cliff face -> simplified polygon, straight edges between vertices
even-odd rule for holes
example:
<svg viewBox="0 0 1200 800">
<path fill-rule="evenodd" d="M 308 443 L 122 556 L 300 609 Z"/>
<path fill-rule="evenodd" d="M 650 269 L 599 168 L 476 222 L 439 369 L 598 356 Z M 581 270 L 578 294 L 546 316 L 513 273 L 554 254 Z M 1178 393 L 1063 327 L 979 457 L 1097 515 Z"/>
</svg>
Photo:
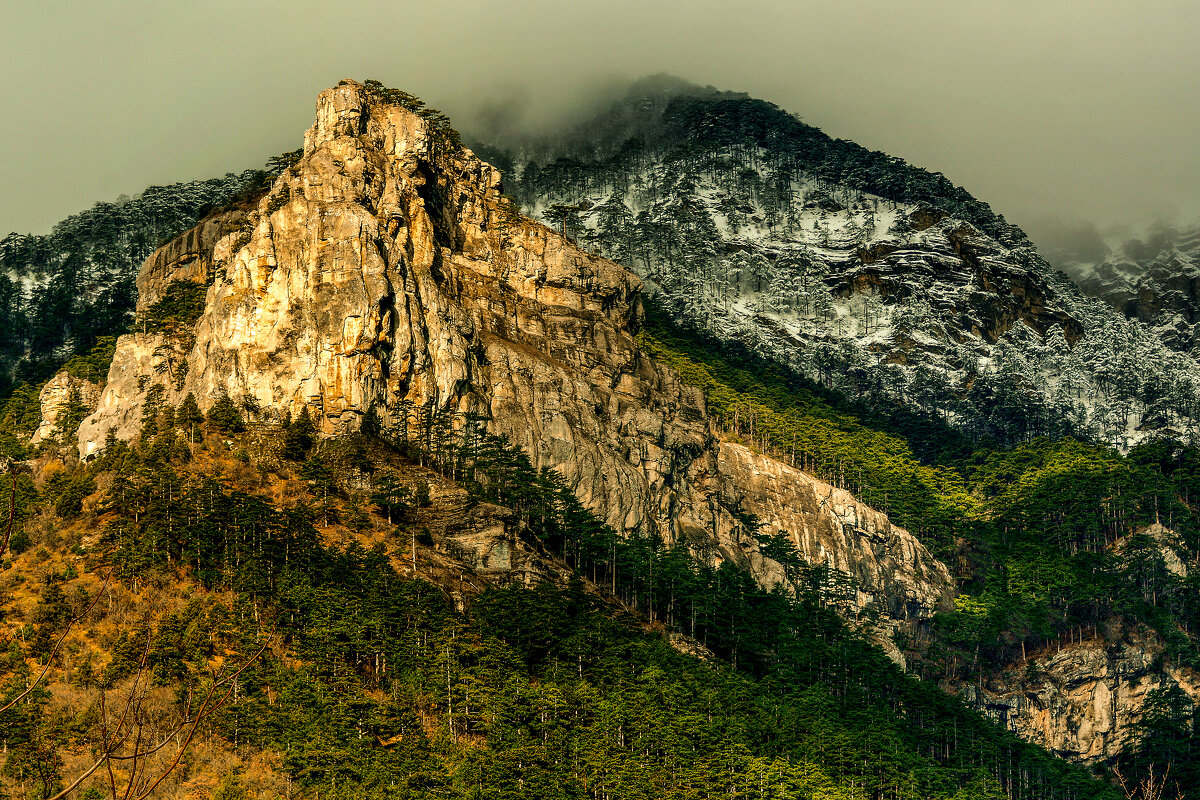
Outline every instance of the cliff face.
<svg viewBox="0 0 1200 800">
<path fill-rule="evenodd" d="M 1169 655 L 1161 637 L 1147 627 L 1128 631 L 1111 629 L 1101 638 L 1084 639 L 1031 655 L 1028 661 L 1004 671 L 981 686 L 964 686 L 963 693 L 969 701 L 1024 738 L 1035 741 L 1065 757 L 1086 762 L 1103 761 L 1115 757 L 1129 744 L 1131 727 L 1140 721 L 1150 692 L 1177 687 L 1195 703 L 1200 699 L 1200 675 Z M 1156 522 L 1113 544 L 1112 551 L 1118 557 L 1143 557 L 1149 553 L 1161 560 L 1163 571 L 1184 579 L 1190 572 L 1183 556 L 1186 550 L 1178 533 Z M 1150 549 L 1137 556 L 1129 551 L 1139 544 Z"/>
<path fill-rule="evenodd" d="M 78 393 L 78 401 L 88 410 L 95 409 L 101 393 L 100 386 L 91 381 L 73 376 L 65 371 L 61 371 L 44 384 L 39 396 L 41 415 L 39 425 L 31 437 L 31 444 L 37 444 L 52 437 L 55 433 L 59 418 L 70 402 L 73 394 Z"/>
<path fill-rule="evenodd" d="M 1030 658 L 1028 665 L 1004 674 L 982 687 L 968 686 L 963 693 L 966 699 L 1025 739 L 1036 742 L 1066 758 L 1092 763 L 1114 758 L 1129 742 L 1131 726 L 1140 720 L 1149 692 L 1176 686 L 1192 698 L 1200 697 L 1200 675 L 1171 663 L 1155 663 L 1164 649 L 1157 637 L 1143 632 L 1117 644 L 1097 639 L 1069 645 L 1059 650 Z"/>
<path fill-rule="evenodd" d="M 137 310 L 142 311 L 162 299 L 162 290 L 173 281 L 188 280 L 200 283 L 206 282 L 213 267 L 213 253 L 216 243 L 228 234 L 241 230 L 247 223 L 246 215 L 243 211 L 235 210 L 209 216 L 199 222 L 195 227 L 172 240 L 154 252 L 143 266 L 137 277 Z"/>
<path fill-rule="evenodd" d="M 368 409 L 395 424 L 407 404 L 431 404 L 460 420 L 473 413 L 526 450 L 536 466 L 557 469 L 587 506 L 625 535 L 651 534 L 688 543 L 698 554 L 748 565 L 766 586 L 784 578 L 781 565 L 763 557 L 731 508 L 755 513 L 773 531 L 786 530 L 806 558 L 850 573 L 857 587 L 854 606 L 876 605 L 893 616 L 926 616 L 953 594 L 951 576 L 912 536 L 843 492 L 714 436 L 701 393 L 638 350 L 635 338 L 641 281 L 616 263 L 590 255 L 549 229 L 516 214 L 501 196 L 499 172 L 441 138 L 419 115 L 382 101 L 367 88 L 348 82 L 321 94 L 300 162 L 280 176 L 266 197 L 240 222 L 225 221 L 191 233 L 151 258 L 139 281 L 143 309 L 170 281 L 214 277 L 192 339 L 149 334 L 122 337 L 98 410 L 80 428 L 81 455 L 94 455 L 110 430 L 132 437 L 149 390 L 159 381 L 167 401 L 177 403 L 190 392 L 207 409 L 223 395 L 245 400 L 267 420 L 308 407 L 328 434 L 356 429 Z"/>
<path fill-rule="evenodd" d="M 823 564 L 851 577 L 856 594 L 842 598 L 848 607 L 858 610 L 872 606 L 894 619 L 925 616 L 929 609 L 939 607 L 945 588 L 954 584 L 944 564 L 930 557 L 918 540 L 902 528 L 891 524 L 886 515 L 859 502 L 848 492 L 825 483 L 787 465 L 754 452 L 739 444 L 720 442 L 717 463 L 728 504 L 754 514 L 768 533 L 787 532 L 808 564 Z M 747 557 L 754 571 L 773 575 L 774 564 L 750 547 Z"/>
</svg>

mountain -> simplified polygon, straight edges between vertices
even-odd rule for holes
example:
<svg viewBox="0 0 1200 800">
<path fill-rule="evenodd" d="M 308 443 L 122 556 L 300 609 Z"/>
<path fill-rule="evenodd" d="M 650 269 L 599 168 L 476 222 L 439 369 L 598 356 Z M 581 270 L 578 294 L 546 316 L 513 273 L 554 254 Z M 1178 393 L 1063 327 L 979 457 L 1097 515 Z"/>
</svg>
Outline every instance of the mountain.
<svg viewBox="0 0 1200 800">
<path fill-rule="evenodd" d="M 1097 261 L 1072 259 L 1064 266 L 1073 274 L 1084 292 L 1105 302 L 1115 310 L 1154 329 L 1160 338 L 1173 349 L 1195 356 L 1200 338 L 1200 248 L 1200 227 L 1179 231 L 1163 227 L 1142 239 L 1132 239 L 1117 247 L 1109 247 L 1107 255 Z"/>
<path fill-rule="evenodd" d="M 706 785 L 744 792 L 759 778 L 795 793 L 856 794 L 858 755 L 873 750 L 871 793 L 993 794 L 1105 796 L 1106 787 L 993 727 L 932 687 L 914 681 L 831 612 L 834 607 L 880 638 L 947 606 L 953 591 L 949 574 L 911 535 L 843 491 L 714 433 L 702 395 L 645 352 L 634 336 L 642 315 L 637 277 L 518 214 L 499 194 L 499 174 L 457 146 L 451 132 L 402 93 L 347 82 L 322 94 L 302 153 L 253 207 L 218 212 L 152 255 L 140 274 L 137 324 L 117 340 L 106 379 L 69 450 L 56 450 L 89 397 L 69 369 L 43 391 L 46 436 L 24 515 L 50 500 L 75 549 L 52 557 L 53 541 L 20 541 L 14 570 L 44 569 L 43 588 L 11 599 L 9 611 L 33 620 L 29 653 L 57 669 L 53 693 L 36 694 L 11 735 L 7 774 L 49 793 L 62 785 L 55 763 L 37 773 L 38 754 L 60 747 L 74 765 L 79 746 L 54 719 L 92 712 L 126 737 L 160 739 L 170 730 L 171 702 L 115 714 L 77 701 L 93 685 L 137 692 L 149 673 L 184 696 L 205 665 L 246 664 L 238 673 L 213 673 L 214 688 L 236 677 L 236 694 L 207 722 L 219 744 L 200 750 L 201 776 L 179 775 L 181 792 L 228 756 L 220 742 L 264 753 L 245 779 L 276 788 L 284 772 L 305 792 L 474 795 L 583 794 L 681 796 Z M 141 628 L 128 629 L 96 603 L 112 587 L 148 611 Z M 678 647 L 710 660 L 678 654 L 638 625 L 671 627 Z M 641 623 L 613 620 L 597 597 L 606 585 L 609 601 L 640 615 Z M 759 708 L 767 683 L 777 682 L 788 699 Z M 86 459 L 68 471 L 54 464 L 74 450 Z M 378 516 L 354 505 L 367 487 Z M 844 737 L 836 756 L 822 751 L 830 737 Z M 789 531 L 785 537 L 756 535 L 763 525 Z M 152 776 L 163 766 L 147 754 L 143 768 Z M 176 603 L 172 583 L 195 602 Z M 105 738 L 99 752 L 125 752 Z M 574 572 L 574 587 L 551 587 Z M 788 596 L 808 581 L 814 593 Z"/>
<path fill-rule="evenodd" d="M 319 96 L 314 125 L 265 190 L 212 212 L 149 256 L 137 278 L 136 318 L 120 337 L 76 356 L 48 383 L 13 395 L 3 409 L 0 448 L 31 473 L 13 472 L 14 543 L 2 618 L 11 642 L 2 664 L 8 707 L 5 776 L 50 796 L 68 777 L 125 757 L 142 740 L 171 743 L 140 761 L 144 781 L 165 769 L 175 791 L 292 791 L 360 796 L 693 796 L 706 792 L 844 797 L 1117 797 L 1105 766 L 1139 782 L 1175 775 L 1171 796 L 1187 797 L 1197 765 L 1196 715 L 1200 452 L 1161 438 L 1118 451 L 1095 442 L 1049 437 L 1004 447 L 944 408 L 957 392 L 944 384 L 923 407 L 901 393 L 844 391 L 864 378 L 832 362 L 814 375 L 763 336 L 734 336 L 720 319 L 783 320 L 782 311 L 748 310 L 731 288 L 708 320 L 669 289 L 697 238 L 688 233 L 660 263 L 648 245 L 623 252 L 566 225 L 577 241 L 524 216 L 501 191 L 501 174 L 464 147 L 446 119 L 403 92 L 347 80 Z M 903 258 L 890 251 L 830 303 L 856 302 L 864 285 L 943 296 L 937 323 L 996 353 L 1055 336 L 1077 350 L 1091 337 L 1062 278 L 1012 261 L 1030 250 L 1020 234 L 949 182 L 798 127 L 830 176 L 848 153 L 863 161 L 861 180 L 907 192 Z M 610 158 L 633 123 L 669 149 L 665 115 L 641 117 L 647 100 L 600 127 Z M 828 223 L 857 202 L 828 183 L 804 190 Z M 748 97 L 675 91 L 660 101 L 734 102 L 729 124 L 743 118 Z M 839 335 L 810 321 L 813 338 L 787 342 L 799 354 Z M 740 252 L 764 256 L 769 225 Z M 236 764 L 245 773 L 214 788 L 213 775 Z M 804 245 L 824 259 L 849 248 Z M 879 338 L 879 352 L 902 353 L 894 337 Z M 594 250 L 637 264 L 643 278 Z M 169 759 L 186 750 L 188 768 L 176 772 Z"/>
<path fill-rule="evenodd" d="M 951 575 L 910 534 L 842 491 L 713 434 L 702 395 L 646 355 L 634 338 L 640 307 L 640 281 L 623 267 L 581 250 L 544 227 L 525 220 L 502 201 L 499 172 L 420 126 L 403 106 L 383 106 L 359 85 L 346 84 L 322 96 L 300 160 L 277 180 L 253 212 L 220 216 L 149 260 L 139 279 L 139 318 L 156 320 L 188 293 L 205 298 L 186 325 L 152 325 L 120 338 L 97 409 L 79 426 L 80 455 L 87 459 L 100 451 L 111 434 L 124 441 L 135 435 L 148 408 L 195 398 L 202 413 L 231 397 L 267 422 L 310 412 L 324 435 L 354 432 L 370 414 L 384 426 L 433 437 L 474 423 L 522 448 L 537 471 L 555 471 L 579 500 L 622 536 L 688 543 L 696 552 L 747 567 L 768 586 L 783 577 L 777 564 L 767 561 L 743 520 L 749 514 L 771 530 L 791 531 L 802 556 L 855 576 L 863 605 L 876 607 L 887 617 L 928 616 L 951 601 Z"/>
<path fill-rule="evenodd" d="M 190 228 L 215 207 L 232 204 L 261 191 L 269 176 L 262 170 L 249 170 L 239 175 L 148 188 L 136 197 L 98 203 L 91 209 L 63 220 L 48 235 L 10 234 L 0 241 L 0 374 L 0 395 L 6 396 L 23 382 L 42 383 L 73 355 L 86 355 L 101 337 L 115 335 L 126 328 L 137 296 L 132 282 L 146 258 L 165 242 Z"/>
<path fill-rule="evenodd" d="M 940 417 L 973 438 L 1013 443 L 1041 435 L 1075 435 L 1125 448 L 1161 433 L 1184 440 L 1195 432 L 1197 363 L 1166 345 L 1157 333 L 1090 299 L 1040 257 L 1024 233 L 943 176 L 826 135 L 765 101 L 661 79 L 634 84 L 625 98 L 559 135 L 480 149 L 510 167 L 507 185 L 516 200 L 548 225 L 564 227 L 585 246 L 634 267 L 664 304 L 725 340 L 738 340 L 829 387 L 883 404 L 899 403 Z"/>
<path fill-rule="evenodd" d="M 1097 302 L 1041 258 L 1024 233 L 943 177 L 826 135 L 767 102 L 662 78 L 636 83 L 624 99 L 557 135 L 508 140 L 478 148 L 508 168 L 506 187 L 521 206 L 580 242 L 636 269 L 667 319 L 685 320 L 684 331 L 667 331 L 687 355 L 672 362 L 710 395 L 731 398 L 717 413 L 725 429 L 744 435 L 746 411 L 767 414 L 758 445 L 779 454 L 801 450 L 809 467 L 885 509 L 955 569 L 962 593 L 944 622 L 966 626 L 948 636 L 976 652 L 962 655 L 978 664 L 982 647 L 991 666 L 956 687 L 1008 726 L 1073 758 L 1112 761 L 1131 746 L 1130 722 L 1157 692 L 1195 697 L 1197 684 L 1190 670 L 1168 675 L 1155 665 L 1171 624 L 1145 639 L 1124 624 L 1154 616 L 1105 599 L 1082 609 L 1102 589 L 1096 559 L 1109 562 L 1113 598 L 1123 581 L 1145 584 L 1118 563 L 1129 536 L 1162 553 L 1150 560 L 1165 565 L 1173 552 L 1194 553 L 1192 522 L 1180 522 L 1164 539 L 1151 536 L 1160 502 L 1145 494 L 1130 518 L 1087 542 L 1082 530 L 1096 529 L 1127 481 L 1118 472 L 1159 461 L 1157 440 L 1187 443 L 1195 435 L 1197 363 L 1158 328 Z M 848 397 L 840 413 L 758 401 L 779 390 Z M 794 375 L 778 388 L 750 373 L 768 371 L 782 364 Z M 1187 719 L 1196 702 L 1187 699 L 1171 713 Z M 1167 445 L 1168 458 L 1190 459 L 1185 448 Z M 1108 444 L 1131 454 L 1129 461 L 1105 453 Z M 1193 611 L 1181 611 L 1183 638 Z M 710 342 L 693 348 L 679 337 Z M 867 440 L 888 455 L 863 448 Z"/>
</svg>

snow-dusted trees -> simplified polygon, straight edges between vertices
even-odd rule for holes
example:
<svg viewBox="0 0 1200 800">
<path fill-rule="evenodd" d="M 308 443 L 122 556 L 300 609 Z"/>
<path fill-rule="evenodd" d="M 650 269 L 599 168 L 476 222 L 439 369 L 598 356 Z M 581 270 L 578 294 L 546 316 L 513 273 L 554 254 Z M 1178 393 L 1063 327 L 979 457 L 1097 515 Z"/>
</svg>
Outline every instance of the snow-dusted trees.
<svg viewBox="0 0 1200 800">
<path fill-rule="evenodd" d="M 1066 278 L 1050 269 L 1020 232 L 943 177 L 846 142 L 837 142 L 758 101 L 719 102 L 686 96 L 654 99 L 617 110 L 546 150 L 521 173 L 517 188 L 529 205 L 592 203 L 579 217 L 584 239 L 640 272 L 667 307 L 725 339 L 738 339 L 765 355 L 795 366 L 823 384 L 873 402 L 886 400 L 937 413 L 971 434 L 1009 442 L 1066 430 L 1119 443 L 1156 428 L 1185 434 L 1194 428 L 1200 364 L 1167 348 L 1154 332 L 1081 295 Z"/>
<path fill-rule="evenodd" d="M 93 208 L 59 222 L 49 235 L 10 234 L 0 241 L 0 394 L 7 393 L 13 382 L 42 380 L 73 354 L 86 353 L 100 336 L 123 332 L 135 301 L 134 278 L 143 261 L 166 239 L 185 230 L 207 211 L 226 202 L 269 177 L 264 172 L 249 171 L 240 175 L 150 188 L 135 198 L 124 198 L 114 203 L 97 203 Z"/>
</svg>

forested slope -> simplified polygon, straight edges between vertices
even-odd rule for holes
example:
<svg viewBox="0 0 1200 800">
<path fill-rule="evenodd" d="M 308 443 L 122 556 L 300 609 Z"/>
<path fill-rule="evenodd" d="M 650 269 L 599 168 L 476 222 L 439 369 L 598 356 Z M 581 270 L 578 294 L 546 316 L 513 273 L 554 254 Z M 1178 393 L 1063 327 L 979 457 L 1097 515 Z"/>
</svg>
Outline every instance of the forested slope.
<svg viewBox="0 0 1200 800">
<path fill-rule="evenodd" d="M 1196 635 L 1200 625 L 1200 572 L 1194 568 L 1200 546 L 1200 450 L 1162 441 L 1141 445 L 1128 454 L 1071 439 L 1040 439 L 1016 447 L 974 446 L 934 415 L 922 417 L 900 406 L 885 414 L 829 391 L 734 344 L 725 343 L 675 322 L 652 306 L 641 338 L 647 349 L 705 392 L 709 407 L 730 436 L 751 443 L 855 491 L 914 532 L 955 570 L 962 592 L 952 613 L 938 614 L 932 640 L 912 643 L 919 655 L 909 660 L 910 668 L 952 689 L 978 684 L 1001 696 L 1038 685 L 1037 668 L 1067 647 L 1095 641 L 1114 652 L 1139 651 L 1149 669 L 1125 680 L 1149 680 L 1149 711 L 1117 740 L 1127 751 L 1120 759 L 1162 772 L 1172 762 L 1177 775 L 1190 761 L 1179 752 L 1197 752 L 1195 675 L 1200 666 Z M 1138 746 L 1143 730 L 1157 726 L 1164 731 Z M 975 694 L 982 709 L 988 695 Z"/>
<path fill-rule="evenodd" d="M 19 705 L 5 710 L 5 777 L 13 787 L 45 798 L 66 784 L 101 746 L 100 717 L 117 731 L 131 684 L 170 690 L 125 730 L 156 741 L 185 720 L 208 686 L 240 667 L 236 689 L 201 722 L 202 737 L 162 786 L 168 795 L 215 786 L 217 764 L 239 776 L 221 791 L 284 789 L 310 797 L 741 797 L 908 798 L 1097 798 L 1118 796 L 1080 770 L 1004 732 L 932 686 L 905 675 L 877 649 L 849 631 L 820 592 L 770 593 L 732 566 L 712 571 L 652 542 L 618 542 L 502 440 L 425 452 L 397 432 L 316 444 L 307 418 L 280 429 L 239 432 L 240 413 L 228 404 L 204 421 L 189 404 L 148 413 L 142 435 L 130 448 L 114 442 L 94 464 L 64 470 L 51 459 L 38 462 L 37 483 L 21 478 L 23 529 L 7 572 L 5 694 L 12 699 L 48 664 L 49 673 Z M 463 504 L 485 507 L 491 499 L 509 503 L 513 545 L 539 552 L 568 572 L 582 542 L 598 536 L 619 570 L 614 579 L 623 607 L 581 575 L 567 583 L 468 589 L 455 577 L 471 565 L 455 566 L 457 529 L 441 518 Z M 652 613 L 664 625 L 702 638 L 715 655 L 705 660 L 678 652 L 647 624 Z M 178 749 L 173 743 L 162 757 L 142 759 L 143 778 L 160 774 Z M 110 779 L 100 770 L 81 785 L 103 791 Z M 130 775 L 115 761 L 118 790 Z M 361 494 L 365 469 L 376 490 Z M 460 488 L 440 473 L 465 476 Z"/>
</svg>

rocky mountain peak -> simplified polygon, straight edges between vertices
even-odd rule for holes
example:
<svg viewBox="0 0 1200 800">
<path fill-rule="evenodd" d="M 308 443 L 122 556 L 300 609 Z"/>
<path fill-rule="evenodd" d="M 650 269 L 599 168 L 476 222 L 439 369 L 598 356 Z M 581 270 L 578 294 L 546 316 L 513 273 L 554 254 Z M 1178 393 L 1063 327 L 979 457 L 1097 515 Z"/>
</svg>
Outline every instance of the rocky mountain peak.
<svg viewBox="0 0 1200 800">
<path fill-rule="evenodd" d="M 519 214 L 500 194 L 500 173 L 458 145 L 445 122 L 407 95 L 367 84 L 347 82 L 321 93 L 303 150 L 244 219 L 209 220 L 152 256 L 139 280 L 144 316 L 159 318 L 176 282 L 205 293 L 199 318 L 172 326 L 147 327 L 121 338 L 98 408 L 79 428 L 80 453 L 86 458 L 98 452 L 110 431 L 123 439 L 135 435 L 147 403 L 178 403 L 191 393 L 204 410 L 228 396 L 264 425 L 307 409 L 327 435 L 355 430 L 369 411 L 391 427 L 410 431 L 422 415 L 449 420 L 452 427 L 477 418 L 528 453 L 534 467 L 557 472 L 585 505 L 621 534 L 683 543 L 709 562 L 729 561 L 748 567 L 765 586 L 788 582 L 783 566 L 764 556 L 745 520 L 753 516 L 768 530 L 785 532 L 808 562 L 826 565 L 851 578 L 854 608 L 877 607 L 888 620 L 927 616 L 954 595 L 951 574 L 910 534 L 840 490 L 753 451 L 720 439 L 709 419 L 703 395 L 641 350 L 636 341 L 642 281 L 622 266 L 586 251 L 558 233 Z"/>
</svg>

